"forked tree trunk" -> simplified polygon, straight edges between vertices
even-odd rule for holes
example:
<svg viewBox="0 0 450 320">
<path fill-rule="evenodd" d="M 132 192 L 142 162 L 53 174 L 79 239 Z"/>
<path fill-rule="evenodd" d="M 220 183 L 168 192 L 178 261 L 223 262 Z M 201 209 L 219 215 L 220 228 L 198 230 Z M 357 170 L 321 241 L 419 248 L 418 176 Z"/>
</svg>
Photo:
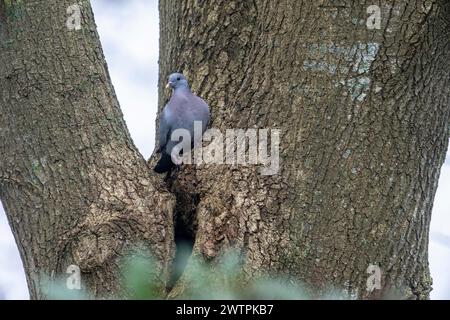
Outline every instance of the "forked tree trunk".
<svg viewBox="0 0 450 320">
<path fill-rule="evenodd" d="M 162 285 L 166 285 L 174 251 L 173 214 L 178 215 L 195 238 L 194 255 L 213 264 L 221 264 L 221 254 L 232 248 L 239 251 L 247 280 L 269 273 L 304 283 L 316 296 L 333 287 L 350 297 L 373 298 L 389 295 L 405 298 L 428 298 L 431 287 L 427 256 L 429 222 L 432 204 L 449 137 L 450 56 L 449 33 L 450 5 L 445 1 L 381 1 L 381 29 L 367 28 L 369 2 L 361 1 L 228 1 L 160 0 L 161 25 L 160 68 L 160 108 L 168 97 L 162 88 L 168 74 L 179 69 L 187 75 L 195 92 L 210 102 L 213 118 L 210 126 L 222 130 L 234 128 L 280 128 L 280 171 L 272 176 L 261 176 L 258 166 L 205 165 L 200 167 L 186 166 L 168 179 L 168 189 L 151 171 L 134 146 L 126 129 L 108 74 L 89 3 L 83 2 L 81 30 L 68 30 L 66 22 L 71 1 L 0 1 L 0 195 L 23 260 L 32 298 L 46 298 L 40 289 L 45 277 L 64 274 L 68 264 L 81 267 L 83 282 L 98 297 L 121 295 L 120 260 L 126 250 L 142 243 L 150 248 L 157 258 Z M 197 284 L 187 280 L 194 267 L 189 264 L 184 274 L 169 293 L 169 297 L 184 297 Z M 369 265 L 380 266 L 382 290 L 366 291 Z"/>
</svg>

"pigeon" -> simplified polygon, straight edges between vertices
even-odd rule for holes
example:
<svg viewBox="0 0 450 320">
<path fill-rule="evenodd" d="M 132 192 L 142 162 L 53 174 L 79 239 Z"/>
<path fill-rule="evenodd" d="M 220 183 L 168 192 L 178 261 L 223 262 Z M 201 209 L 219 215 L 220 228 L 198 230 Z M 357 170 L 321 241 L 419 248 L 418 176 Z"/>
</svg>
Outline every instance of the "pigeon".
<svg viewBox="0 0 450 320">
<path fill-rule="evenodd" d="M 184 129 L 189 131 L 191 136 L 191 148 L 194 147 L 194 121 L 201 122 L 202 134 L 205 132 L 210 119 L 210 112 L 208 104 L 204 100 L 192 93 L 187 80 L 183 74 L 179 73 L 174 73 L 169 76 L 167 87 L 173 90 L 172 96 L 164 108 L 160 117 L 159 132 L 159 147 L 156 152 L 162 154 L 161 158 L 153 170 L 157 173 L 165 173 L 170 171 L 177 165 L 173 163 L 171 155 L 173 148 L 181 142 L 171 140 L 172 132 L 177 129 Z"/>
</svg>

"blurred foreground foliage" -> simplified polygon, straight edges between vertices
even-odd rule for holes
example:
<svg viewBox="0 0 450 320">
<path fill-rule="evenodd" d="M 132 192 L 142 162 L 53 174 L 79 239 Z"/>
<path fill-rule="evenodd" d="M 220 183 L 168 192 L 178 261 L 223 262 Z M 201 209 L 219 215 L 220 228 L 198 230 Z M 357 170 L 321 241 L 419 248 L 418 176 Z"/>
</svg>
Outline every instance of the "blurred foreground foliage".
<svg viewBox="0 0 450 320">
<path fill-rule="evenodd" d="M 165 288 L 160 280 L 161 276 L 158 266 L 151 254 L 141 248 L 137 248 L 129 252 L 123 259 L 121 263 L 122 277 L 122 286 L 126 292 L 120 298 L 130 299 L 149 300 L 167 299 L 167 293 L 172 289 L 183 293 L 175 298 L 204 300 L 208 299 L 218 299 L 237 300 L 250 299 L 269 300 L 273 299 L 292 300 L 315 299 L 346 299 L 350 297 L 342 295 L 342 291 L 330 289 L 322 296 L 310 296 L 301 284 L 282 276 L 262 275 L 255 280 L 247 281 L 243 270 L 240 255 L 235 251 L 230 251 L 221 256 L 214 264 L 191 255 L 189 246 L 178 245 L 178 250 L 186 251 L 178 255 L 181 258 L 174 262 L 172 274 L 176 276 L 172 281 L 173 288 Z M 49 299 L 65 300 L 70 299 L 92 299 L 93 295 L 83 289 L 79 290 L 69 290 L 66 284 L 67 279 L 57 279 L 52 281 L 47 281 L 43 289 Z"/>
</svg>

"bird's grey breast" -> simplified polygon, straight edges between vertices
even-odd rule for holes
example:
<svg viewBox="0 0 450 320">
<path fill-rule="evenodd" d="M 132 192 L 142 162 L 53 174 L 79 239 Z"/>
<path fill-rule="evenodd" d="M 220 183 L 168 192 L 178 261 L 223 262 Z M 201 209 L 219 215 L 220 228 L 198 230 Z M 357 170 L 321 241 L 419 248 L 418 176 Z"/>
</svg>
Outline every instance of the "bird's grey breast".
<svg viewBox="0 0 450 320">
<path fill-rule="evenodd" d="M 199 120 L 202 124 L 202 133 L 204 133 L 209 121 L 209 108 L 205 101 L 190 92 L 176 91 L 167 104 L 163 112 L 164 123 L 166 124 L 167 141 L 165 143 L 165 147 L 166 153 L 170 153 L 172 149 L 179 141 L 172 141 L 171 138 L 173 132 L 178 129 L 184 129 L 188 131 L 191 138 L 191 142 L 193 142 L 194 136 L 194 122 Z"/>
<path fill-rule="evenodd" d="M 205 101 L 197 96 L 189 92 L 176 92 L 172 97 L 168 104 L 168 112 L 172 121 L 174 122 L 172 128 L 176 129 L 181 127 L 190 131 L 193 129 L 194 121 L 201 121 L 203 129 L 206 129 L 207 124 L 209 120 L 209 108 Z"/>
</svg>

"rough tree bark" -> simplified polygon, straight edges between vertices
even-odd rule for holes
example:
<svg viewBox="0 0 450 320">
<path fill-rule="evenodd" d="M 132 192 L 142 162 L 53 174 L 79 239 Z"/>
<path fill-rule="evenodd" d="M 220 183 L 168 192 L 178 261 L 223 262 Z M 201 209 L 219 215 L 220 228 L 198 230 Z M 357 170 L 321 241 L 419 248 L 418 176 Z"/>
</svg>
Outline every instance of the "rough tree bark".
<svg viewBox="0 0 450 320">
<path fill-rule="evenodd" d="M 160 108 L 168 97 L 162 88 L 168 74 L 176 69 L 186 73 L 194 90 L 211 104 L 213 128 L 276 128 L 281 130 L 281 166 L 278 175 L 260 176 L 257 166 L 186 166 L 165 182 L 153 175 L 129 138 L 108 74 L 88 2 L 82 6 L 82 30 L 69 32 L 65 24 L 70 1 L 11 1 L 1 1 L 0 6 L 1 30 L 0 77 L 0 195 L 23 259 L 32 298 L 46 298 L 40 290 L 41 274 L 58 275 L 70 264 L 79 264 L 86 285 L 97 296 L 120 295 L 120 258 L 126 249 L 141 242 L 151 247 L 159 262 L 162 284 L 166 283 L 174 252 L 173 214 L 181 217 L 194 239 L 194 255 L 214 264 L 221 264 L 221 254 L 232 247 L 241 253 L 243 270 L 248 280 L 269 272 L 303 282 L 316 295 L 332 286 L 350 297 L 375 298 L 395 293 L 397 298 L 428 298 L 431 287 L 427 256 L 429 222 L 435 191 L 448 143 L 449 132 L 450 60 L 450 4 L 446 1 L 376 1 L 381 8 L 381 30 L 366 27 L 368 1 L 243 1 L 160 1 L 161 25 Z M 372 263 L 382 269 L 382 290 L 366 292 L 367 269 Z M 188 281 L 191 265 L 169 293 L 169 297 L 182 297 L 196 284 Z"/>
<path fill-rule="evenodd" d="M 160 263 L 162 279 L 166 278 L 173 250 L 173 229 L 171 217 L 174 205 L 174 198 L 167 193 L 157 191 L 147 164 L 134 145 L 124 122 L 108 73 L 89 2 L 83 2 L 81 30 L 69 30 L 66 25 L 69 15 L 67 9 L 74 1 L 49 1 L 0 1 L 1 32 L 0 71 L 0 195 L 23 260 L 31 298 L 45 298 L 44 289 L 48 280 L 64 275 L 69 265 L 77 265 L 81 269 L 83 284 L 97 297 L 121 295 L 121 256 L 135 245 L 144 245 L 151 248 Z"/>
<path fill-rule="evenodd" d="M 223 131 L 228 128 L 281 128 L 281 171 L 273 177 L 260 177 L 255 167 L 233 169 L 226 166 L 210 166 L 197 170 L 194 186 L 191 171 L 183 172 L 174 184 L 180 195 L 193 194 L 200 199 L 196 211 L 198 225 L 194 250 L 195 254 L 214 260 L 228 247 L 240 248 L 243 258 L 243 268 L 249 279 L 265 272 L 286 276 L 303 282 L 315 290 L 338 288 L 350 297 L 373 298 L 391 294 L 405 298 L 426 298 L 432 290 L 427 258 L 428 234 L 432 203 L 449 138 L 450 4 L 446 1 L 283 1 L 160 1 L 161 27 L 160 86 L 168 73 L 179 68 L 192 80 L 194 90 L 212 104 L 213 126 Z M 379 265 L 382 271 L 382 290 L 366 291 L 367 269 L 370 264 Z M 378 4 L 381 9 L 381 29 L 367 28 L 368 6 Z M 180 282 L 171 295 L 176 297 L 191 285 Z"/>
</svg>

